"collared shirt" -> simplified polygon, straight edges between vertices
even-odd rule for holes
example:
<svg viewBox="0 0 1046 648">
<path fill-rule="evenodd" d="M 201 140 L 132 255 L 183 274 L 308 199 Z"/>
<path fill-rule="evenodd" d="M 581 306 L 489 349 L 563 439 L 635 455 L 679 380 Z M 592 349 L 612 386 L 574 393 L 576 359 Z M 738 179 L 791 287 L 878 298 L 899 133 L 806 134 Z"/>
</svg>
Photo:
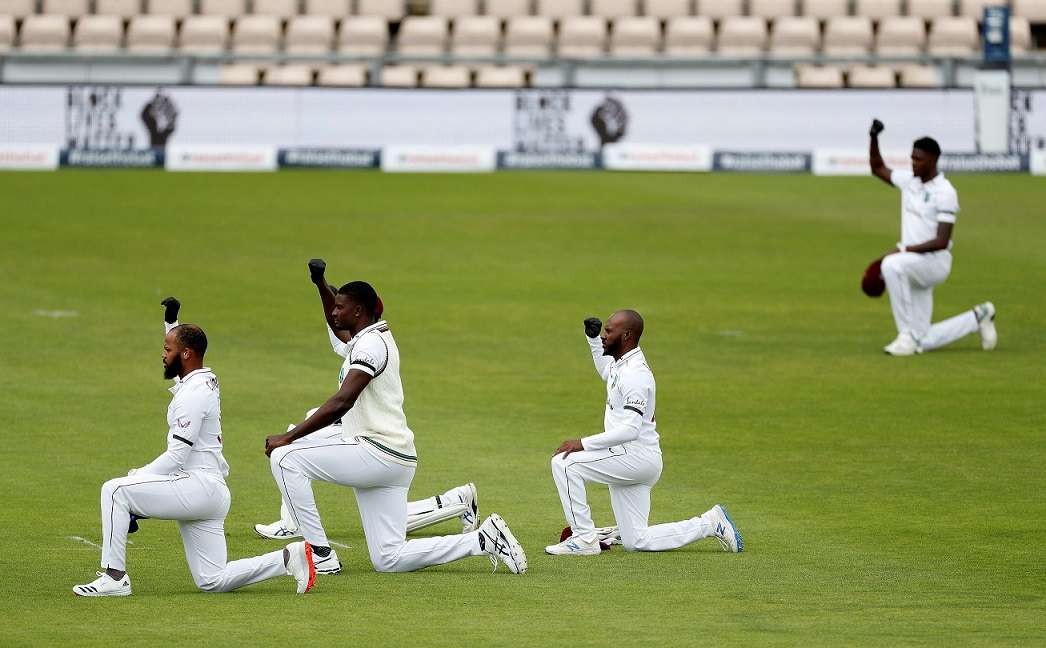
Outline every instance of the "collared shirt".
<svg viewBox="0 0 1046 648">
<path fill-rule="evenodd" d="M 641 349 L 637 347 L 614 362 L 609 356 L 604 356 L 600 338 L 587 338 L 597 371 L 607 384 L 607 397 L 604 418 L 604 433 L 582 438 L 582 445 L 587 450 L 603 449 L 626 443 L 634 442 L 659 449 L 659 438 L 655 423 L 656 385 L 652 372 Z"/>
<path fill-rule="evenodd" d="M 939 173 L 928 182 L 924 182 L 909 171 L 894 170 L 891 175 L 891 183 L 899 189 L 902 195 L 901 218 L 901 243 L 905 246 L 918 245 L 936 238 L 938 223 L 955 223 L 959 207 L 956 190 L 943 173 Z M 949 241 L 948 250 L 952 248 L 952 241 Z"/>
<path fill-rule="evenodd" d="M 386 320 L 381 320 L 357 333 L 347 344 L 347 352 L 339 377 L 339 387 L 351 370 L 359 370 L 373 377 L 361 393 L 352 407 L 343 417 L 343 434 L 347 439 L 357 437 L 362 439 L 397 463 L 413 466 L 417 461 L 413 432 L 408 426 L 403 408 L 404 397 L 400 373 L 400 355 Z"/>
<path fill-rule="evenodd" d="M 222 437 L 219 382 L 214 373 L 205 367 L 194 371 L 179 379 L 169 389 L 173 396 L 167 412 L 168 430 L 166 451 L 139 471 L 144 473 L 165 475 L 183 471 L 206 470 L 224 476 L 229 473 L 229 466 L 222 453 Z"/>
</svg>

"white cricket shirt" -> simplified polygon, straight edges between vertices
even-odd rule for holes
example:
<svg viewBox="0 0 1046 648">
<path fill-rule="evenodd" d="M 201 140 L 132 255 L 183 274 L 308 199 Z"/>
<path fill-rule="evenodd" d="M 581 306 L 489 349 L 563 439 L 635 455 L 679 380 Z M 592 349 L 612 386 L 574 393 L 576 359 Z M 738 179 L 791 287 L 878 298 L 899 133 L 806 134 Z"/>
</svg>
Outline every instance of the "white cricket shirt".
<svg viewBox="0 0 1046 648">
<path fill-rule="evenodd" d="M 169 429 L 167 437 L 168 446 L 166 451 L 150 463 L 138 470 L 143 473 L 166 475 L 179 472 L 206 471 L 223 477 L 229 474 L 229 466 L 223 455 L 219 383 L 214 373 L 205 367 L 187 374 L 184 378 L 176 379 L 175 384 L 168 389 L 173 395 L 167 414 Z"/>
<path fill-rule="evenodd" d="M 939 173 L 928 182 L 924 183 L 910 171 L 894 170 L 891 174 L 891 183 L 899 189 L 902 195 L 901 218 L 901 242 L 904 246 L 917 245 L 936 238 L 938 222 L 955 223 L 959 207 L 956 190 L 943 173 Z M 948 250 L 952 248 L 952 241 L 949 241 Z"/>
<path fill-rule="evenodd" d="M 357 436 L 384 453 L 393 461 L 405 465 L 415 466 L 417 460 L 413 433 L 407 424 L 403 409 L 404 397 L 400 374 L 400 355 L 387 323 L 382 320 L 358 332 L 348 343 L 348 352 L 339 376 L 339 386 L 351 370 L 360 370 L 373 377 L 369 384 L 365 387 L 353 406 L 343 417 L 343 435 L 348 441 Z"/>
<path fill-rule="evenodd" d="M 652 373 L 641 349 L 637 347 L 615 362 L 610 356 L 604 356 L 600 338 L 587 338 L 597 372 L 607 384 L 607 397 L 604 418 L 604 433 L 581 438 L 582 446 L 587 450 L 605 449 L 614 446 L 633 442 L 659 449 L 659 438 L 655 424 L 656 384 Z"/>
</svg>

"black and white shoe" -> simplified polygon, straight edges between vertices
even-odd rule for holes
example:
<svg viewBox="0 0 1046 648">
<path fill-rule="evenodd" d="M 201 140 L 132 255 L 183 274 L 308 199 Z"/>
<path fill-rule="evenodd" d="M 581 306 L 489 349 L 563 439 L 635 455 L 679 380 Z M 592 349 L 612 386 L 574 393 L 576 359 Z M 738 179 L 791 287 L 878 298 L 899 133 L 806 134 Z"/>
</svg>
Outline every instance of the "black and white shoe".
<svg viewBox="0 0 1046 648">
<path fill-rule="evenodd" d="M 332 575 L 341 572 L 341 565 L 338 557 L 334 549 L 330 547 L 330 552 L 328 556 L 322 557 L 316 553 L 315 548 L 313 548 L 312 555 L 316 573 L 322 575 Z"/>
<path fill-rule="evenodd" d="M 90 583 L 81 585 L 74 586 L 73 591 L 77 596 L 88 597 L 121 596 L 128 596 L 132 594 L 131 583 L 128 575 L 125 574 L 122 579 L 118 580 L 114 579 L 105 572 L 100 571 L 95 574 L 99 577 Z"/>
<path fill-rule="evenodd" d="M 481 525 L 478 531 L 480 548 L 487 553 L 495 570 L 499 561 L 505 564 L 512 573 L 521 574 L 527 572 L 527 559 L 524 550 L 500 515 L 492 513 Z"/>
</svg>

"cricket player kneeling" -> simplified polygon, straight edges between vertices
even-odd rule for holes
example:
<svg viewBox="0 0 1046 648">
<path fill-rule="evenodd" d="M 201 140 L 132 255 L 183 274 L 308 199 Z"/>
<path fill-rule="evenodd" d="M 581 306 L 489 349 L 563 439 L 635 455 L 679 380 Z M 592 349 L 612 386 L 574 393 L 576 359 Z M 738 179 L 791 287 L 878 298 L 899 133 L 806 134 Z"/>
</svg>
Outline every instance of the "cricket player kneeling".
<svg viewBox="0 0 1046 648">
<path fill-rule="evenodd" d="M 662 457 L 655 425 L 655 380 L 638 343 L 643 331 L 643 318 L 633 310 L 621 310 L 610 316 L 600 340 L 601 322 L 595 318 L 585 319 L 585 330 L 597 372 L 608 385 L 603 434 L 565 441 L 555 452 L 550 466 L 571 533 L 564 541 L 544 548 L 547 554 L 584 556 L 600 554 L 600 531 L 595 528 L 587 502 L 585 482 L 608 484 L 621 543 L 626 551 L 662 551 L 674 549 L 708 537 L 715 537 L 726 551 L 741 552 L 744 546 L 742 537 L 724 508 L 717 504 L 700 516 L 685 521 L 648 526 L 651 490 L 662 472 Z"/>
<path fill-rule="evenodd" d="M 310 549 L 301 541 L 258 557 L 228 562 L 223 524 L 232 500 L 224 478 L 230 469 L 223 455 L 219 383 L 214 373 L 202 364 L 208 341 L 200 326 L 176 324 L 178 302 L 165 300 L 168 315 L 163 360 L 166 378 L 176 378 L 168 411 L 168 449 L 148 465 L 130 471 L 128 476 L 107 481 L 101 491 L 102 544 L 101 569 L 95 581 L 72 588 L 78 596 L 126 596 L 132 594 L 130 578 L 126 571 L 126 548 L 129 526 L 144 518 L 177 520 L 189 568 L 196 586 L 207 592 L 226 592 L 267 579 L 291 575 L 298 581 L 298 593 L 305 593 L 314 583 L 316 573 Z"/>
</svg>

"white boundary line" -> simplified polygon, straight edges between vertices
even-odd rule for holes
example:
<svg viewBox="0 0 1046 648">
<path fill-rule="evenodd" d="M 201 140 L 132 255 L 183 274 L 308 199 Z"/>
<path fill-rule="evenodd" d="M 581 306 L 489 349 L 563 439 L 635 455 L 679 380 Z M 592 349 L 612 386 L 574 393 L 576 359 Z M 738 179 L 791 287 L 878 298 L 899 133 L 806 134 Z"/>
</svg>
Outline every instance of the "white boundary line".
<svg viewBox="0 0 1046 648">
<path fill-rule="evenodd" d="M 350 546 L 348 545 L 337 542 L 331 541 L 329 540 L 330 544 L 337 547 L 346 549 L 350 549 Z"/>
<path fill-rule="evenodd" d="M 101 546 L 85 538 L 78 536 L 66 536 L 66 539 L 69 540 L 86 544 L 101 550 L 102 548 Z"/>
</svg>

